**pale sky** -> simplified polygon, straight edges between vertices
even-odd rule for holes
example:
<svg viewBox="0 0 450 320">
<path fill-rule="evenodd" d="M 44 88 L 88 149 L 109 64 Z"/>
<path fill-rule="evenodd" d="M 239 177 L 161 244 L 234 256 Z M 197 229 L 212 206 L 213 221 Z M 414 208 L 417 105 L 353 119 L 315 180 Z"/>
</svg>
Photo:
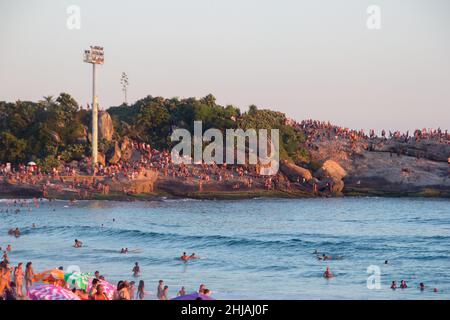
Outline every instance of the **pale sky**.
<svg viewBox="0 0 450 320">
<path fill-rule="evenodd" d="M 228 0 L 129 0 L 125 1 L 99 0 L 0 0 L 0 100 L 39 100 L 45 95 L 57 95 L 61 92 L 70 93 L 83 106 L 91 100 L 91 66 L 82 62 L 82 52 L 91 45 L 100 45 L 105 47 L 105 64 L 99 68 L 98 86 L 99 102 L 104 107 L 122 104 L 123 98 L 120 82 L 121 72 L 127 72 L 130 83 L 128 96 L 131 103 L 147 95 L 168 97 L 199 97 L 212 93 L 222 105 L 233 104 L 244 110 L 251 104 L 284 112 L 297 120 L 309 118 L 324 120 L 356 129 L 409 129 L 428 127 L 450 129 L 450 1 L 446 0 Z M 368 5 L 378 5 L 381 10 L 381 30 L 369 30 L 366 25 Z M 78 5 L 81 11 L 81 29 L 69 30 L 65 24 L 69 15 L 66 11 L 69 5 Z"/>
</svg>

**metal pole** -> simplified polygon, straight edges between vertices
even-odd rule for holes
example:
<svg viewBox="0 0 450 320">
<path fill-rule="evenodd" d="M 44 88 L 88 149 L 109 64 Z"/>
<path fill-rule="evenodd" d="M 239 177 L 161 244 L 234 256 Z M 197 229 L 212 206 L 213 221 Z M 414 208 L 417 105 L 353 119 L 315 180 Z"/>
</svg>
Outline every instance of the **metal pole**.
<svg viewBox="0 0 450 320">
<path fill-rule="evenodd" d="M 98 109 L 96 91 L 96 65 L 97 64 L 93 63 L 93 85 L 92 90 L 93 88 L 92 109 L 92 161 L 93 175 L 95 171 L 95 167 L 97 163 L 98 143 Z"/>
</svg>

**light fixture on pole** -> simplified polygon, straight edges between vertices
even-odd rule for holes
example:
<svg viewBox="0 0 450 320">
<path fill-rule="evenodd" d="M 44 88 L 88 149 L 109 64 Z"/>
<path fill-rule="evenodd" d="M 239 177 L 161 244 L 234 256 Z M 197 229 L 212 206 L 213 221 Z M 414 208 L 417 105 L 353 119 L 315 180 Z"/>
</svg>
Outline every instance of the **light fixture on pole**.
<svg viewBox="0 0 450 320">
<path fill-rule="evenodd" d="M 124 72 L 122 72 L 121 80 L 122 90 L 124 93 L 124 104 L 127 104 L 127 88 L 129 84 L 128 77 L 126 73 Z"/>
<path fill-rule="evenodd" d="M 104 62 L 104 54 L 103 47 L 95 46 L 90 46 L 90 50 L 85 50 L 84 55 L 84 62 L 89 63 L 93 65 L 93 78 L 92 89 L 93 93 L 92 102 L 92 165 L 93 175 L 95 172 L 95 167 L 97 162 L 98 148 L 98 106 L 96 92 L 96 64 L 102 65 Z"/>
</svg>

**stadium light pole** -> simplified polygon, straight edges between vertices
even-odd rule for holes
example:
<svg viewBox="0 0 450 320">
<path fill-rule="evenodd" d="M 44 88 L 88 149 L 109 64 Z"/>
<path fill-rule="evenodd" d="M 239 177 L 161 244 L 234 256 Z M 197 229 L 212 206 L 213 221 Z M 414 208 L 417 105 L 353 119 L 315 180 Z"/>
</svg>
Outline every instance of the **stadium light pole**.
<svg viewBox="0 0 450 320">
<path fill-rule="evenodd" d="M 95 46 L 90 46 L 90 50 L 85 50 L 84 55 L 84 62 L 89 63 L 93 65 L 93 69 L 92 98 L 92 166 L 93 174 L 95 174 L 95 167 L 97 163 L 98 151 L 98 107 L 96 91 L 96 65 L 102 65 L 104 62 L 104 52 L 103 47 Z"/>
</svg>

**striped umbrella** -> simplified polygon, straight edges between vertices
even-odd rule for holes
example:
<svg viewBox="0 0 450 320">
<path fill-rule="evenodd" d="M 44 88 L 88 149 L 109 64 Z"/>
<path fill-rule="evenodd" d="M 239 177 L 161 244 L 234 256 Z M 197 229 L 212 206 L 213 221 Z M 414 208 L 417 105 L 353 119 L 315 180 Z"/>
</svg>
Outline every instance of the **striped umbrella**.
<svg viewBox="0 0 450 320">
<path fill-rule="evenodd" d="M 80 300 L 80 298 L 72 292 L 64 288 L 51 285 L 37 285 L 39 286 L 34 286 L 29 289 L 28 295 L 29 299 L 34 300 Z"/>
<path fill-rule="evenodd" d="M 71 285 L 79 289 L 86 290 L 88 286 L 91 275 L 90 273 L 86 273 L 74 272 L 72 273 L 65 273 L 64 275 L 64 279 L 66 283 L 70 286 Z"/>
<path fill-rule="evenodd" d="M 113 300 L 115 292 L 116 292 L 116 287 L 110 283 L 106 281 L 102 280 L 99 280 L 98 284 L 100 284 L 103 286 L 104 290 L 105 293 L 108 298 L 108 299 Z M 89 281 L 88 290 L 87 290 L 89 293 L 92 287 L 92 280 L 95 278 L 91 278 Z"/>
</svg>

